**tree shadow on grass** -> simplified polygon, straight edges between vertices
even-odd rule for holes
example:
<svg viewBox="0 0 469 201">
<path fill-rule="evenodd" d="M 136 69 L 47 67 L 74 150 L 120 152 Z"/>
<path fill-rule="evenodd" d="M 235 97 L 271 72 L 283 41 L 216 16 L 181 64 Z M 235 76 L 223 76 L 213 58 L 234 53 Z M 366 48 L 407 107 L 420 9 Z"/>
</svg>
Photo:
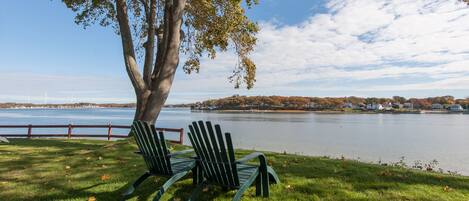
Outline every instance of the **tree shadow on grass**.
<svg viewBox="0 0 469 201">
<path fill-rule="evenodd" d="M 29 194 L 22 194 L 21 190 L 14 191 L 13 194 L 2 194 L 2 188 L 0 184 L 0 196 L 12 201 L 21 200 L 52 200 L 81 199 L 86 200 L 90 197 L 94 197 L 98 200 L 110 201 L 121 200 L 123 192 L 142 174 L 147 171 L 141 156 L 134 154 L 135 147 L 127 142 L 104 142 L 90 143 L 74 140 L 14 139 L 11 144 L 0 147 L 0 152 L 8 152 L 5 158 L 0 158 L 0 167 L 5 168 L 5 172 L 0 172 L 0 181 L 14 184 L 14 186 L 26 186 L 30 188 L 35 188 L 39 191 Z M 152 176 L 143 183 L 139 187 L 129 199 L 144 201 L 151 199 L 168 178 L 156 176 Z M 108 175 L 110 179 L 102 179 L 102 175 Z M 190 183 L 191 179 L 185 178 L 185 183 Z M 184 187 L 188 185 L 178 185 L 171 188 L 178 187 Z M 173 197 L 180 197 L 177 193 Z M 17 150 L 16 146 L 22 148 Z"/>
<path fill-rule="evenodd" d="M 6 198 L 9 200 L 48 200 L 67 199 L 81 197 L 86 198 L 90 196 L 100 197 L 100 200 L 117 200 L 120 196 L 120 192 L 110 189 L 108 190 L 101 190 L 97 191 L 92 189 L 99 189 L 108 184 L 100 179 L 101 175 L 110 175 L 118 178 L 113 181 L 119 182 L 123 180 L 128 181 L 129 175 L 135 174 L 143 167 L 138 158 L 129 154 L 132 147 L 128 146 L 124 147 L 121 154 L 119 150 L 108 150 L 113 147 L 104 147 L 106 142 L 100 143 L 84 143 L 75 140 L 37 139 L 28 140 L 26 139 L 13 139 L 10 144 L 0 146 L 0 153 L 6 153 L 0 159 L 0 165 L 5 171 L 0 173 L 0 181 L 10 183 L 15 186 L 37 189 L 37 192 L 33 193 L 24 194 L 20 191 L 16 191 Z M 4 191 L 10 190 L 6 185 Z M 0 185 L 0 192 L 2 188 Z"/>
<path fill-rule="evenodd" d="M 93 140 L 93 142 L 99 142 L 97 143 L 84 143 L 83 141 L 77 140 L 58 139 L 52 138 L 48 138 L 44 139 L 44 138 L 39 139 L 39 138 L 28 139 L 12 138 L 8 144 L 0 144 L 0 148 L 2 146 L 18 146 L 22 147 L 43 148 L 57 148 L 62 149 L 66 148 L 77 149 L 81 149 L 85 148 L 87 149 L 98 148 L 102 146 L 102 144 L 106 143 L 105 141 L 101 142 L 99 141 Z"/>
</svg>

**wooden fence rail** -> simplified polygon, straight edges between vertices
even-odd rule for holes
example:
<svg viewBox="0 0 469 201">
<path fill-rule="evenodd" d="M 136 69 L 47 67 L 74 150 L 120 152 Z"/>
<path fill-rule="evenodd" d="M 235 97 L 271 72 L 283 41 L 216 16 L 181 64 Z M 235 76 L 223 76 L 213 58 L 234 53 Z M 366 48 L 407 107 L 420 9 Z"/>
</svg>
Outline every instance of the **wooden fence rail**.
<svg viewBox="0 0 469 201">
<path fill-rule="evenodd" d="M 0 133 L 0 136 L 7 137 L 25 137 L 29 138 L 38 137 L 66 137 L 69 139 L 73 137 L 94 138 L 107 138 L 109 141 L 113 138 L 127 138 L 129 134 L 114 134 L 112 129 L 130 129 L 132 126 L 122 125 L 113 125 L 110 123 L 106 125 L 76 125 L 72 124 L 62 125 L 31 125 L 33 124 L 25 125 L 0 125 L 0 129 L 26 128 L 27 128 L 27 134 L 8 134 Z M 33 134 L 33 128 L 63 128 L 67 129 L 67 134 Z M 74 134 L 73 131 L 74 128 L 107 128 L 107 134 Z M 170 140 L 171 142 L 181 144 L 183 143 L 183 138 L 184 128 L 156 128 L 156 130 L 166 132 L 172 132 L 179 133 L 179 140 Z"/>
</svg>

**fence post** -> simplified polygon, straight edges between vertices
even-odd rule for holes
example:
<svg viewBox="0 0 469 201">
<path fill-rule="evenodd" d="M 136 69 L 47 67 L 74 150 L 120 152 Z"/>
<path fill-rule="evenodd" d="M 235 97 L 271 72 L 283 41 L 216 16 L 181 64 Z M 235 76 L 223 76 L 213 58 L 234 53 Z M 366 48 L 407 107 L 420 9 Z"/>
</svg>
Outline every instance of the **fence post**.
<svg viewBox="0 0 469 201">
<path fill-rule="evenodd" d="M 183 136 L 184 130 L 182 127 L 180 130 L 180 137 L 179 135 L 180 139 L 180 144 L 183 144 Z"/>
<path fill-rule="evenodd" d="M 108 125 L 108 134 L 107 132 L 108 136 L 108 141 L 112 140 L 111 139 L 112 130 L 112 126 L 110 122 Z"/>
<path fill-rule="evenodd" d="M 32 136 L 32 126 L 30 123 L 28 126 L 28 134 L 27 135 L 29 140 Z"/>
<path fill-rule="evenodd" d="M 70 139 L 72 134 L 72 126 L 70 123 L 68 126 L 68 131 L 67 135 L 68 139 Z"/>
</svg>

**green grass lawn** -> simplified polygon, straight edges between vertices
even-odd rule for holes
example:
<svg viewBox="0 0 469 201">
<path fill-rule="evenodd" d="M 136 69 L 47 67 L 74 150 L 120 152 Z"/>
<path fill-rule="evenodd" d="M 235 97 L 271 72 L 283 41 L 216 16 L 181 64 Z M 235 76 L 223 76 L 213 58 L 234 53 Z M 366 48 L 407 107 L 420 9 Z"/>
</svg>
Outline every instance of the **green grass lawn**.
<svg viewBox="0 0 469 201">
<path fill-rule="evenodd" d="M 119 200 L 121 194 L 129 184 L 145 171 L 144 163 L 140 156 L 133 154 L 137 147 L 128 141 L 120 141 L 114 142 L 87 140 L 61 140 L 45 139 L 23 140 L 17 139 L 8 144 L 0 144 L 0 200 L 16 201 L 31 200 L 94 200 Z M 432 200 L 439 201 L 446 200 L 469 201 L 469 177 L 456 176 L 412 170 L 397 167 L 381 166 L 353 161 L 291 155 L 267 153 L 269 162 L 277 172 L 282 182 L 280 185 L 272 185 L 270 200 Z M 156 191 L 164 181 L 164 178 L 154 177 L 144 183 L 130 200 L 148 201 L 152 199 Z M 193 186 L 189 177 L 177 183 L 164 195 L 163 200 L 186 200 L 191 192 Z M 216 187 L 209 187 L 203 191 L 199 200 L 230 200 L 235 191 L 225 192 Z M 243 200 L 267 200 L 255 197 L 255 187 L 251 187 L 243 196 Z M 241 156 L 250 151 L 239 151 Z"/>
</svg>

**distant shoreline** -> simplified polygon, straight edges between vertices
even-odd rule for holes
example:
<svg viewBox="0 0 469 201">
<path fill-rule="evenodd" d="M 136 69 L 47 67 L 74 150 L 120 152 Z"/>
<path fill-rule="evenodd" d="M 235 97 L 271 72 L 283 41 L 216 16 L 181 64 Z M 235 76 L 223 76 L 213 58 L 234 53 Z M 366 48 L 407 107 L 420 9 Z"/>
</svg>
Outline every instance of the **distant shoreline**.
<svg viewBox="0 0 469 201">
<path fill-rule="evenodd" d="M 269 113 L 302 114 L 306 113 L 327 114 L 469 114 L 469 111 L 453 112 L 445 110 L 393 110 L 389 111 L 383 110 L 379 111 L 367 110 L 306 110 L 284 109 L 280 109 L 276 110 L 268 109 L 264 110 L 258 109 L 245 110 L 229 109 L 216 109 L 212 110 L 206 109 L 191 109 L 188 107 L 184 107 L 164 106 L 164 108 L 177 108 L 181 109 L 183 108 L 190 109 L 191 112 L 223 113 Z M 121 106 L 92 106 L 72 107 L 62 106 L 60 107 L 4 107 L 0 109 L 11 110 L 25 110 L 48 109 L 52 109 L 56 110 L 65 109 L 123 109 L 135 109 L 135 107 Z"/>
<path fill-rule="evenodd" d="M 331 110 L 315 110 L 317 111 L 311 110 L 259 110 L 255 109 L 251 110 L 235 110 L 231 109 L 223 110 L 196 110 L 192 109 L 191 112 L 199 112 L 222 113 L 294 113 L 298 114 L 305 113 L 330 114 L 459 114 L 463 113 L 467 114 L 467 112 L 455 112 L 436 110 L 421 110 L 401 111 L 367 111 L 353 110 L 349 111 Z"/>
</svg>

